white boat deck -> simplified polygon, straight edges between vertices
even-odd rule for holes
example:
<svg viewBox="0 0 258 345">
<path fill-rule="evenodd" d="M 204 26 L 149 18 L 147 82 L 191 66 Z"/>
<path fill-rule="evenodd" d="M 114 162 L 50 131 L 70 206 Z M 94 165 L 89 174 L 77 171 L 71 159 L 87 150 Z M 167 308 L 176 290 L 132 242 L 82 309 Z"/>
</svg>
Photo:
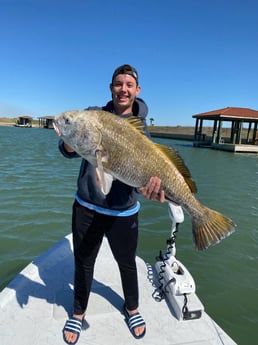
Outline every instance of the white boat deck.
<svg viewBox="0 0 258 345">
<path fill-rule="evenodd" d="M 145 337 L 139 340 L 135 339 L 129 331 L 122 313 L 123 303 L 123 295 L 121 289 L 120 278 L 117 266 L 113 258 L 106 240 L 104 241 L 96 263 L 94 281 L 85 323 L 78 344 L 83 345 L 109 345 L 113 344 L 126 345 L 134 344 L 159 345 L 191 345 L 232 345 L 237 344 L 204 312 L 200 319 L 183 321 L 179 321 L 173 314 L 165 300 L 157 303 L 152 296 L 155 288 L 150 280 L 151 271 L 143 260 L 137 257 L 137 261 L 139 277 L 140 299 L 140 311 L 146 322 L 147 328 Z M 70 234 L 40 256 L 23 270 L 0 294 L 0 339 L 1 345 L 44 345 L 48 344 L 63 345 L 62 329 L 68 316 L 72 312 L 73 292 L 73 258 Z"/>
</svg>

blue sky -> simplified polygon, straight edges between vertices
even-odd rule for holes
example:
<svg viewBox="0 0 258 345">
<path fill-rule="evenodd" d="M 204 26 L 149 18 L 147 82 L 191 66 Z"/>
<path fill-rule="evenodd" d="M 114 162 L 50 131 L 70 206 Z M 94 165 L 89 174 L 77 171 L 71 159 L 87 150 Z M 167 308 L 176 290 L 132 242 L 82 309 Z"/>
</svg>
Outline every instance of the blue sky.
<svg viewBox="0 0 258 345">
<path fill-rule="evenodd" d="M 0 117 L 16 117 L 20 115 L 29 115 L 36 119 L 40 116 L 53 115 L 72 109 L 81 109 L 91 105 L 103 105 L 110 99 L 109 84 L 114 69 L 124 63 L 132 64 L 138 71 L 142 89 L 141 96 L 149 105 L 149 118 L 153 116 L 155 125 L 194 125 L 195 121 L 192 115 L 229 106 L 244 107 L 258 110 L 258 2 L 254 0 L 132 0 L 128 1 L 108 0 L 0 0 Z"/>
</svg>

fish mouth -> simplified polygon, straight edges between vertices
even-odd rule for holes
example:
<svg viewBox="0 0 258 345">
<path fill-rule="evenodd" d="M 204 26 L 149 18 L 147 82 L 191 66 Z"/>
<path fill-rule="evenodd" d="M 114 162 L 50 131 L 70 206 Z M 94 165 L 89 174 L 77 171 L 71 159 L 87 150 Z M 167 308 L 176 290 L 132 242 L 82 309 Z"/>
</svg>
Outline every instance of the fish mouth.
<svg viewBox="0 0 258 345">
<path fill-rule="evenodd" d="M 56 121 L 53 121 L 53 126 L 55 131 L 59 138 L 60 136 L 61 138 L 61 132 L 57 125 Z"/>
</svg>

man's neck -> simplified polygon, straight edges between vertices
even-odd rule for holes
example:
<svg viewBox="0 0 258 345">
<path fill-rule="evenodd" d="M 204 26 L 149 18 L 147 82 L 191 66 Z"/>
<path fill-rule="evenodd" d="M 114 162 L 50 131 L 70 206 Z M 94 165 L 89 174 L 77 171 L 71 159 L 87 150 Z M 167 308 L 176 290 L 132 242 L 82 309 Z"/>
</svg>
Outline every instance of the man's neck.
<svg viewBox="0 0 258 345">
<path fill-rule="evenodd" d="M 128 107 L 124 108 L 122 107 L 118 107 L 114 106 L 114 110 L 116 114 L 120 116 L 129 114 L 133 112 L 132 107 Z"/>
</svg>

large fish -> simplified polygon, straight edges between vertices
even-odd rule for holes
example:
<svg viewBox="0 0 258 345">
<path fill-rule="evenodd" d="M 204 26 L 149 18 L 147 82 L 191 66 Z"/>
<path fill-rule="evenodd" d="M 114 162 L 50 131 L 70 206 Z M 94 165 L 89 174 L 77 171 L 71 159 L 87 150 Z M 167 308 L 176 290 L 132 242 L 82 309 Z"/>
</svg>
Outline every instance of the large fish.
<svg viewBox="0 0 258 345">
<path fill-rule="evenodd" d="M 63 113 L 55 117 L 54 127 L 58 135 L 72 148 L 80 155 L 95 166 L 101 191 L 105 194 L 109 192 L 113 179 L 117 179 L 131 186 L 138 187 L 145 186 L 152 175 L 160 178 L 162 182 L 161 187 L 165 192 L 166 199 L 183 207 L 191 217 L 194 241 L 197 249 L 202 250 L 218 242 L 232 232 L 235 226 L 232 220 L 213 210 L 201 204 L 195 197 L 196 187 L 188 169 L 176 151 L 169 147 L 154 143 L 144 135 L 142 122 L 137 116 L 132 116 L 126 119 L 101 110 L 76 110 Z"/>
</svg>

